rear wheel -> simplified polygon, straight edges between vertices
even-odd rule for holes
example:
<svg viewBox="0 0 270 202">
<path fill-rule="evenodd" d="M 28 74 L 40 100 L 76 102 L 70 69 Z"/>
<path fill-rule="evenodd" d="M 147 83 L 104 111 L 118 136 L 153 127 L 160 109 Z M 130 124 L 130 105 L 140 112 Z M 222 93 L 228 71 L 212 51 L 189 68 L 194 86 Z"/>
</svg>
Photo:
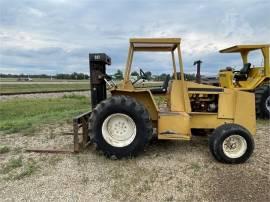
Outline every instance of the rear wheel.
<svg viewBox="0 0 270 202">
<path fill-rule="evenodd" d="M 106 156 L 114 156 L 118 158 L 129 156 L 134 156 L 143 150 L 145 146 L 151 138 L 153 133 L 152 128 L 152 123 L 148 113 L 144 106 L 137 102 L 134 98 L 125 96 L 114 96 L 101 102 L 93 111 L 89 120 L 89 133 L 90 137 L 97 146 L 97 148 L 103 151 Z"/>
<path fill-rule="evenodd" d="M 260 87 L 255 90 L 256 104 L 256 111 L 257 117 L 266 119 L 270 119 L 270 88 L 269 84 L 266 84 Z"/>
<path fill-rule="evenodd" d="M 215 129 L 215 130 L 211 136 L 210 135 L 209 144 L 210 150 L 213 155 L 218 161 L 226 163 L 242 163 L 246 161 L 251 155 L 253 153 L 254 147 L 254 141 L 250 133 L 244 128 L 239 125 L 235 124 L 225 124 Z"/>
</svg>

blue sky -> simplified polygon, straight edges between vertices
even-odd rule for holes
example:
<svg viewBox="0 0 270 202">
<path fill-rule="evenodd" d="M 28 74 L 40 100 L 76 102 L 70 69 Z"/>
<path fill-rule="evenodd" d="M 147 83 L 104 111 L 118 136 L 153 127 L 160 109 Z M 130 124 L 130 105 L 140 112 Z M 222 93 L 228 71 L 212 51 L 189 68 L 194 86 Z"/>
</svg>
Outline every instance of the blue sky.
<svg viewBox="0 0 270 202">
<path fill-rule="evenodd" d="M 119 69 L 123 69 L 127 57 L 128 39 L 132 37 L 182 37 L 182 50 L 185 72 L 194 72 L 193 61 L 199 59 L 203 61 L 202 71 L 206 74 L 215 74 L 219 68 L 227 66 L 240 66 L 241 62 L 238 54 L 219 54 L 218 50 L 237 44 L 270 43 L 270 19 L 269 15 L 270 7 L 270 0 L 199 0 L 192 0 L 186 1 L 176 0 L 95 0 L 0 0 L 0 73 L 50 74 L 80 72 L 89 73 L 88 56 L 89 52 L 104 52 L 111 56 L 113 64 L 109 68 L 109 73 Z M 166 54 L 155 54 L 135 54 L 134 70 L 139 68 L 156 73 L 170 72 L 171 66 L 170 56 Z M 253 60 L 260 64 L 261 60 L 258 53 L 254 53 Z"/>
</svg>

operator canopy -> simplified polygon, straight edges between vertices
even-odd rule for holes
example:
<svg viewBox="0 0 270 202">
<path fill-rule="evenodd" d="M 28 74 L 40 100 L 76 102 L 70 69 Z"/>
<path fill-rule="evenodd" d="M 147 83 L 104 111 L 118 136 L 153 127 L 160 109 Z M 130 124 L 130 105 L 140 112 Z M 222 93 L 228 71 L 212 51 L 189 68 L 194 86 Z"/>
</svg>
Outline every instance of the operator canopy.
<svg viewBox="0 0 270 202">
<path fill-rule="evenodd" d="M 180 43 L 181 39 L 179 38 L 131 38 L 130 41 L 134 51 L 174 51 Z"/>
<path fill-rule="evenodd" d="M 224 49 L 223 49 L 218 52 L 223 53 L 232 53 L 241 52 L 248 51 L 252 51 L 264 48 L 270 47 L 270 44 L 260 44 L 256 45 L 238 45 L 234 46 Z"/>
</svg>

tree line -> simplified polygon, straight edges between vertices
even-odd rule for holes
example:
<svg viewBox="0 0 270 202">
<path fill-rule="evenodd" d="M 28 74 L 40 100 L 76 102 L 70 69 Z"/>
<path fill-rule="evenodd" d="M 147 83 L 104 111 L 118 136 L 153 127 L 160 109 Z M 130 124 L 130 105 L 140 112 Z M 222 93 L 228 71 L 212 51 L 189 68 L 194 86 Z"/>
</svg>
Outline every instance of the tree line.
<svg viewBox="0 0 270 202">
<path fill-rule="evenodd" d="M 62 73 L 54 75 L 40 74 L 34 74 L 30 75 L 26 74 L 6 74 L 0 73 L 0 78 L 46 78 L 60 79 L 73 80 L 78 80 L 89 79 L 89 75 L 82 73 L 80 73 L 74 72 L 70 74 Z M 152 74 L 152 72 L 148 71 L 145 72 L 149 80 L 160 81 L 164 81 L 168 74 L 162 73 L 158 75 L 156 74 Z M 123 78 L 123 71 L 122 71 L 119 69 L 117 69 L 115 73 L 111 75 L 115 80 L 122 80 Z M 195 74 L 184 74 L 185 78 L 185 80 L 189 80 L 190 81 L 195 80 Z M 131 76 L 138 77 L 139 75 L 140 74 L 136 71 L 131 72 Z"/>
<path fill-rule="evenodd" d="M 33 78 L 50 78 L 57 79 L 78 80 L 89 79 L 89 75 L 82 73 L 72 72 L 74 73 L 68 74 L 62 74 L 64 73 L 54 75 L 40 74 L 30 74 L 32 75 L 26 74 L 5 74 L 1 73 L 0 76 L 0 78 Z"/>
<path fill-rule="evenodd" d="M 164 73 L 162 73 L 158 75 L 153 75 L 150 71 L 146 71 L 145 74 L 146 74 L 148 79 L 150 80 L 159 81 L 164 81 L 166 78 L 168 74 Z M 116 80 L 122 80 L 123 78 L 123 72 L 119 69 L 111 76 Z M 194 74 L 186 74 L 186 73 L 184 74 L 185 80 L 192 81 L 194 81 L 196 79 L 196 75 Z M 131 74 L 131 76 L 137 77 L 140 76 L 138 72 L 137 71 L 133 71 Z M 177 76 L 180 77 L 180 75 L 181 74 L 177 73 Z M 170 75 L 171 77 L 172 79 L 172 75 Z"/>
</svg>

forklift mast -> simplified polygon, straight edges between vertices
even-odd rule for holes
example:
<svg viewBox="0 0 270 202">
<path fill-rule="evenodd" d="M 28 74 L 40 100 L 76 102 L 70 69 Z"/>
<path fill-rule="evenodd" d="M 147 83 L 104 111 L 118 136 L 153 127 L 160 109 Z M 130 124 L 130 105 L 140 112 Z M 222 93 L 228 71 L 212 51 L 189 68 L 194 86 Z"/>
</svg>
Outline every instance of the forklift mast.
<svg viewBox="0 0 270 202">
<path fill-rule="evenodd" d="M 201 73 L 200 75 L 201 69 L 201 65 L 202 61 L 201 60 L 197 60 L 196 62 L 195 60 L 193 65 L 197 65 L 196 81 L 196 83 L 199 83 L 200 85 L 201 81 Z"/>
<path fill-rule="evenodd" d="M 93 54 L 89 54 L 89 61 L 90 73 L 91 101 L 92 109 L 96 107 L 96 105 L 107 98 L 106 87 L 106 82 L 104 79 L 107 77 L 106 72 L 106 65 L 111 65 L 111 58 L 104 53 L 91 53 Z"/>
</svg>

